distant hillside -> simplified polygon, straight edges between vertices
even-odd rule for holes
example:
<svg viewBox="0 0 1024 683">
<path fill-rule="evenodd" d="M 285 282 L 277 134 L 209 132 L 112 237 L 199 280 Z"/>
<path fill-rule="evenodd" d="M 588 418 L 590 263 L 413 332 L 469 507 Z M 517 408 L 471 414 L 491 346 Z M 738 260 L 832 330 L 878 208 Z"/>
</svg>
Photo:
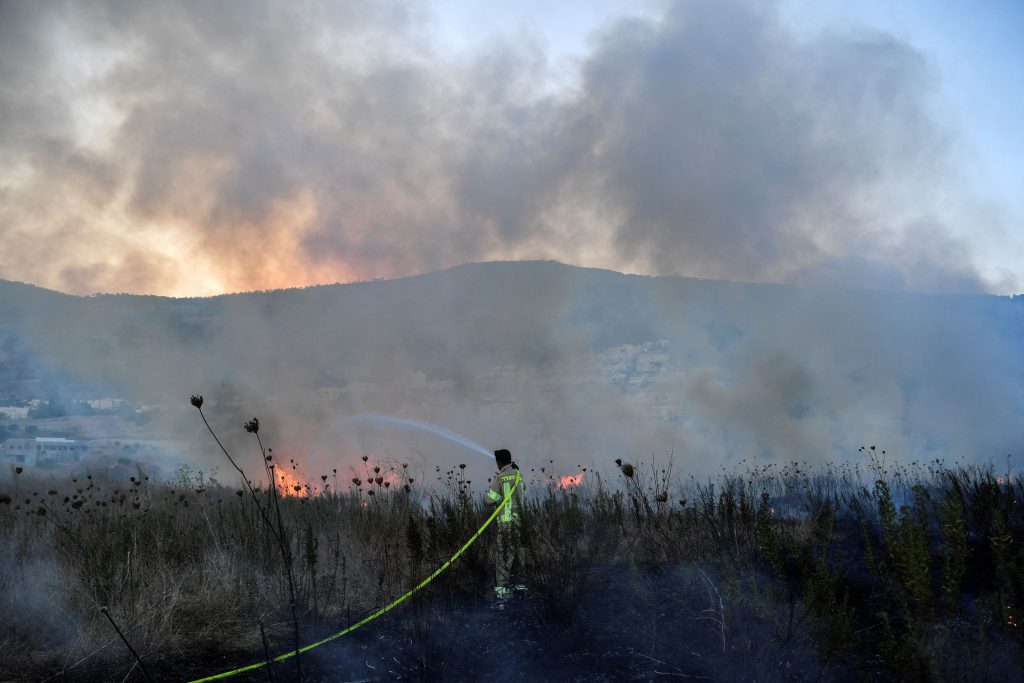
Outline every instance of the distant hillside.
<svg viewBox="0 0 1024 683">
<path fill-rule="evenodd" d="M 358 382 L 386 383 L 415 372 L 471 390 L 482 372 L 497 365 L 542 372 L 584 354 L 643 341 L 666 340 L 670 360 L 686 377 L 677 394 L 690 413 L 727 426 L 742 418 L 745 429 L 769 433 L 781 426 L 836 430 L 844 414 L 870 425 L 882 409 L 910 431 L 917 425 L 973 419 L 979 433 L 1003 430 L 1008 441 L 1021 437 L 1019 416 L 1024 409 L 1024 307 L 1021 298 L 826 290 L 631 275 L 546 262 L 473 264 L 406 279 L 191 299 L 114 295 L 79 298 L 16 283 L 0 282 L 0 383 L 24 391 L 26 377 L 48 384 L 47 390 L 115 393 L 170 404 L 195 391 L 279 392 L 283 389 L 342 387 Z M 719 426 L 723 439 L 733 439 L 732 427 Z"/>
<path fill-rule="evenodd" d="M 125 295 L 74 297 L 23 284 L 0 281 L 0 328 L 7 344 L 30 350 L 37 361 L 63 368 L 73 377 L 145 394 L 148 380 L 162 378 L 162 370 L 227 379 L 241 370 L 276 385 L 297 371 L 317 384 L 334 385 L 348 381 L 379 381 L 412 367 L 442 378 L 465 366 L 473 368 L 502 363 L 544 365 L 570 353 L 657 339 L 679 339 L 700 330 L 716 345 L 727 345 L 755 320 L 803 321 L 812 316 L 821 323 L 807 343 L 821 344 L 845 328 L 851 334 L 869 334 L 896 345 L 905 340 L 910 322 L 941 327 L 982 326 L 1011 333 L 1020 327 L 1024 305 L 1002 297 L 804 290 L 791 287 L 628 275 L 549 262 L 473 264 L 407 279 L 189 299 Z M 886 323 L 857 329 L 850 316 Z M 320 365 L 312 378 L 307 366 Z M 4 362 L 0 374 L 13 369 Z"/>
</svg>

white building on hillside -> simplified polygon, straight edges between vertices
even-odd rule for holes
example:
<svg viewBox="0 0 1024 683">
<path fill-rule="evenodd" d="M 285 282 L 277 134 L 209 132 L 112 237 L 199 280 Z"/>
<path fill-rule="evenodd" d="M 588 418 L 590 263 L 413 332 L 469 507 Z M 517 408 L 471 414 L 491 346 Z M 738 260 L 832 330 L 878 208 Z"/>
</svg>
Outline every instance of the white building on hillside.
<svg viewBox="0 0 1024 683">
<path fill-rule="evenodd" d="M 87 400 L 88 405 L 95 410 L 118 410 L 126 403 L 126 399 L 110 398 L 101 398 L 99 399 L 91 399 Z"/>
<path fill-rule="evenodd" d="M 18 438 L 11 438 L 0 445 L 0 458 L 10 462 L 25 463 L 41 466 L 77 462 L 87 452 L 87 446 L 83 443 L 63 438 L 51 437 L 39 437 L 34 439 Z"/>
</svg>

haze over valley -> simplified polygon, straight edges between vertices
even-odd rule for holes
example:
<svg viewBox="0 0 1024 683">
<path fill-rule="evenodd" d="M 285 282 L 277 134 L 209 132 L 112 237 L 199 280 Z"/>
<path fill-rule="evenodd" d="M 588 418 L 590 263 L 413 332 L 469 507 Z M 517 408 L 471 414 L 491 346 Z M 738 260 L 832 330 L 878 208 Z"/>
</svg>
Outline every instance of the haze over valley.
<svg viewBox="0 0 1024 683">
<path fill-rule="evenodd" d="M 751 461 L 849 461 L 862 445 L 879 444 L 896 462 L 939 458 L 973 462 L 1001 461 L 1024 441 L 1024 311 L 1020 298 L 815 289 L 628 275 L 545 262 L 475 264 L 406 279 L 191 299 L 130 296 L 73 297 L 14 283 L 0 284 L 3 354 L 0 396 L 45 418 L 50 402 L 72 416 L 27 421 L 38 435 L 126 441 L 159 450 L 147 458 L 168 472 L 180 461 L 205 469 L 226 467 L 187 402 L 190 394 L 205 394 L 208 414 L 230 444 L 241 442 L 243 421 L 259 415 L 267 442 L 314 472 L 353 467 L 363 454 L 417 462 L 425 469 L 467 461 L 481 480 L 491 465 L 484 459 L 436 436 L 350 419 L 363 414 L 390 415 L 443 426 L 491 448 L 509 447 L 525 462 L 575 475 L 581 466 L 610 468 L 613 458 L 655 456 L 699 477 Z"/>
</svg>

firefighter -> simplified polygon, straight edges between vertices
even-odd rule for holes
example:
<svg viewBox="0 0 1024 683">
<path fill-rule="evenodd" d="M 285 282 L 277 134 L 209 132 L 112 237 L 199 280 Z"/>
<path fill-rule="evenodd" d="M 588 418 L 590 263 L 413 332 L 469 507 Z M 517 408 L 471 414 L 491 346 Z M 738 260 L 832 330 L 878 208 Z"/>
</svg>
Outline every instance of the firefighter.
<svg viewBox="0 0 1024 683">
<path fill-rule="evenodd" d="M 523 550 L 520 543 L 520 527 L 519 520 L 525 489 L 525 485 L 518 465 L 514 462 L 508 448 L 494 451 L 495 460 L 499 471 L 492 479 L 487 494 L 488 502 L 497 505 L 507 498 L 508 502 L 498 514 L 498 532 L 496 558 L 496 572 L 495 595 L 500 607 L 511 598 L 513 590 L 523 592 L 527 587 L 521 583 L 513 584 L 513 569 L 522 570 L 523 560 Z"/>
</svg>

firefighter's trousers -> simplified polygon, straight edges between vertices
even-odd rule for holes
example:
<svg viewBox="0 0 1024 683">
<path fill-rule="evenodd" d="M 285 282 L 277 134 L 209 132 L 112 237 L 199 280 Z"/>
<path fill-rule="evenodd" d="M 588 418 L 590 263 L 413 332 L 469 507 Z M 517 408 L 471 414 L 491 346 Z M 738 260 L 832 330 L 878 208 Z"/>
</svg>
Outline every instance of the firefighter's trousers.
<svg viewBox="0 0 1024 683">
<path fill-rule="evenodd" d="M 524 561 L 520 533 L 520 527 L 517 521 L 498 523 L 498 529 L 496 555 L 496 591 L 500 596 L 510 590 L 516 585 L 513 580 L 514 575 L 521 579 L 521 574 Z"/>
</svg>

